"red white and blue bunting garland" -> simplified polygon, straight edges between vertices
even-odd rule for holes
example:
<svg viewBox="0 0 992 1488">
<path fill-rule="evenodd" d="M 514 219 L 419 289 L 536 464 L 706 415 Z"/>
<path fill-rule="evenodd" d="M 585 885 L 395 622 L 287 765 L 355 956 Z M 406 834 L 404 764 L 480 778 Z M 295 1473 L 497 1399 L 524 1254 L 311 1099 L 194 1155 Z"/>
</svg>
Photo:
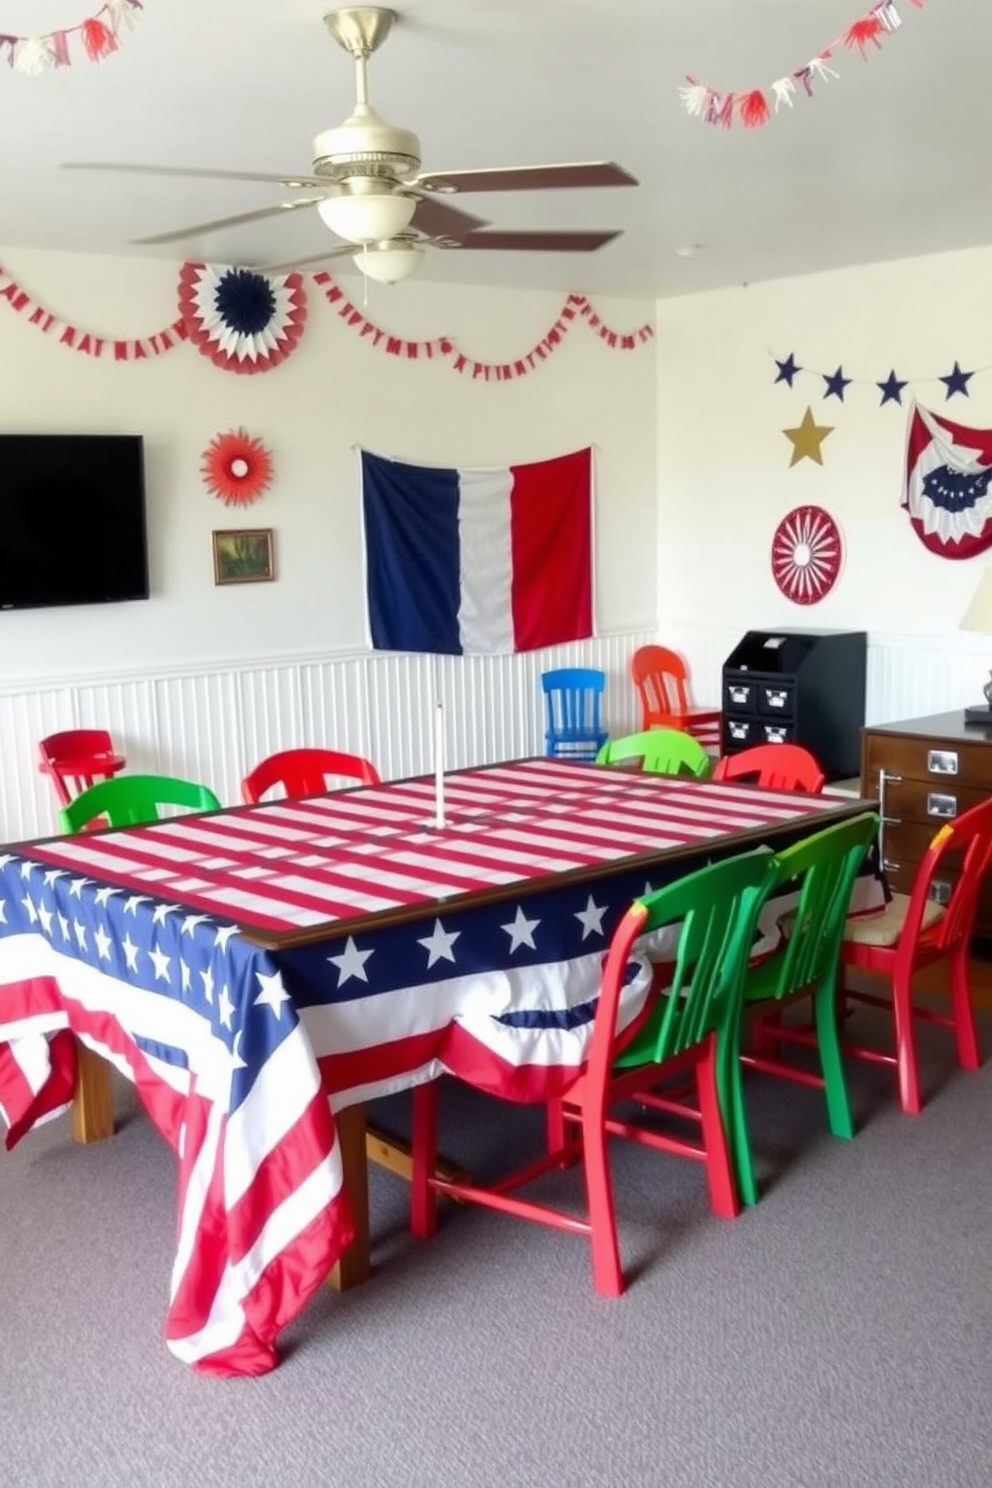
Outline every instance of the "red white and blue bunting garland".
<svg viewBox="0 0 992 1488">
<path fill-rule="evenodd" d="M 163 329 L 147 336 L 123 338 L 92 332 L 62 318 L 37 301 L 0 267 L 0 299 L 5 299 L 14 311 L 25 316 L 30 324 L 37 326 L 42 332 L 55 336 L 61 344 L 82 354 L 97 358 L 106 357 L 119 361 L 139 360 L 163 354 L 188 337 L 183 318 L 173 321 Z"/>
<path fill-rule="evenodd" d="M 718 91 L 689 74 L 686 85 L 679 90 L 685 112 L 708 124 L 730 129 L 736 120 L 746 128 L 756 128 L 763 125 L 784 106 L 792 109 L 798 85 L 808 97 L 812 97 L 816 87 L 840 76 L 829 64 L 839 50 L 857 51 L 866 61 L 869 45 L 880 50 L 883 38 L 895 33 L 903 22 L 893 0 L 876 0 L 869 10 L 853 22 L 808 61 L 790 73 L 764 86 L 732 92 Z M 922 10 L 925 0 L 909 0 L 917 8 Z"/>
<path fill-rule="evenodd" d="M 949 559 L 968 559 L 992 546 L 992 430 L 979 430 L 960 425 L 913 404 L 909 413 L 905 482 L 902 504 L 920 541 L 934 554 Z"/>
<path fill-rule="evenodd" d="M 143 9 L 142 0 L 107 0 L 96 13 L 73 25 L 49 32 L 24 35 L 0 33 L 0 57 L 5 53 L 10 68 L 23 74 L 36 76 L 51 70 L 72 65 L 70 38 L 78 38 L 89 61 L 98 62 L 118 50 L 122 31 L 133 26 L 136 13 Z"/>
<path fill-rule="evenodd" d="M 899 377 L 894 367 L 884 379 L 846 376 L 842 365 L 838 365 L 834 372 L 817 371 L 799 364 L 791 351 L 786 358 L 773 357 L 777 369 L 774 381 L 791 389 L 797 377 L 811 377 L 823 383 L 822 394 L 823 399 L 834 397 L 843 403 L 847 387 L 862 385 L 875 387 L 880 394 L 880 407 L 890 402 L 901 406 L 904 390 L 925 383 L 941 383 L 944 387 L 946 400 L 957 394 L 970 397 L 968 384 L 973 377 L 992 370 L 992 365 L 963 370 L 956 359 L 951 370 L 944 374 L 919 378 Z"/>
<path fill-rule="evenodd" d="M 240 374 L 253 374 L 268 371 L 283 361 L 299 344 L 308 314 L 302 275 L 269 276 L 244 268 L 185 263 L 180 274 L 179 303 L 190 339 L 217 367 Z"/>
<path fill-rule="evenodd" d="M 482 362 L 461 351 L 452 337 L 410 340 L 395 335 L 374 324 L 347 296 L 326 270 L 314 275 L 315 283 L 322 288 L 327 301 L 337 308 L 338 315 L 363 338 L 388 355 L 413 360 L 446 359 L 453 370 L 477 380 L 502 382 L 521 377 L 532 371 L 560 346 L 566 334 L 577 321 L 586 323 L 611 349 L 632 350 L 650 339 L 654 333 L 652 325 L 645 323 L 632 332 L 620 332 L 606 325 L 584 294 L 569 294 L 553 323 L 535 345 L 522 356 L 503 363 Z"/>
</svg>

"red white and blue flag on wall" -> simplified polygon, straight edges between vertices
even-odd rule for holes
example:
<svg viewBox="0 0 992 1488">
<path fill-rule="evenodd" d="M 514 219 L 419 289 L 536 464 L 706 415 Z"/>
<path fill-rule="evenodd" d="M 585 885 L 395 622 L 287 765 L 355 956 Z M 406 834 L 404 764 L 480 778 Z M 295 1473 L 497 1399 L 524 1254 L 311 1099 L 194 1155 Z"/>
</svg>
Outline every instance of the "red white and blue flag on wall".
<svg viewBox="0 0 992 1488">
<path fill-rule="evenodd" d="M 410 464 L 360 451 L 368 627 L 373 649 L 451 654 L 493 654 L 526 651 L 590 637 L 593 633 L 592 494 L 592 450 L 587 448 L 557 458 L 502 468 L 478 469 L 439 468 Z"/>
<path fill-rule="evenodd" d="M 902 505 L 908 512 L 914 531 L 929 551 L 946 558 L 966 559 L 992 547 L 992 430 L 971 429 L 913 404 L 910 410 L 905 484 Z"/>
</svg>

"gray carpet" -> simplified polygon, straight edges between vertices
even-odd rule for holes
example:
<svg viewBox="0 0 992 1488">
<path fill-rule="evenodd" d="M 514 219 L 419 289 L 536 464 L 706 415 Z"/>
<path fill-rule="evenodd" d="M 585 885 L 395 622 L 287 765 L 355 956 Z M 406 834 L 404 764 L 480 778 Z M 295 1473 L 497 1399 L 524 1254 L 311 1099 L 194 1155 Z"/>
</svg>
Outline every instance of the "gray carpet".
<svg viewBox="0 0 992 1488">
<path fill-rule="evenodd" d="M 258 1381 L 200 1379 L 170 1356 L 161 1338 L 172 1250 L 174 1173 L 171 1155 L 121 1086 L 117 1105 L 127 1117 L 115 1141 L 82 1150 L 59 1120 L 0 1158 L 0 1482 L 24 1488 L 428 1488 L 664 1486 L 668 1488 L 989 1488 L 992 1476 L 992 1063 L 973 1076 L 954 1072 L 948 1034 L 925 1032 L 926 1112 L 914 1121 L 896 1110 L 889 1071 L 859 1064 L 850 1080 L 861 1131 L 852 1144 L 828 1137 L 819 1093 L 755 1077 L 747 1087 L 764 1200 L 734 1223 L 708 1213 L 702 1170 L 693 1164 L 617 1143 L 615 1173 L 628 1294 L 613 1302 L 592 1293 L 584 1241 L 479 1210 L 444 1206 L 438 1237 L 419 1244 L 406 1234 L 406 1187 L 381 1171 L 373 1174 L 374 1280 L 342 1298 L 325 1289 L 285 1335 L 282 1367 Z M 446 1152 L 483 1172 L 509 1131 L 520 1149 L 540 1141 L 539 1118 L 450 1085 L 444 1095 Z M 400 1127 L 407 1107 L 399 1098 L 375 1114 Z M 992 1056 L 992 1024 L 984 1024 L 984 1047 Z"/>
</svg>

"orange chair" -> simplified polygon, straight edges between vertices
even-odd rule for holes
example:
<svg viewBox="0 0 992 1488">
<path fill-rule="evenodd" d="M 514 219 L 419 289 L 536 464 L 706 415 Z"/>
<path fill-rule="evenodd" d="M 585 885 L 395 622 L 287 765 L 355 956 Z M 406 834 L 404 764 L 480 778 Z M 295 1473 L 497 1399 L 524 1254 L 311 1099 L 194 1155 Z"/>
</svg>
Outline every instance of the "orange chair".
<svg viewBox="0 0 992 1488">
<path fill-rule="evenodd" d="M 767 789 L 803 792 L 809 794 L 820 794 L 825 783 L 825 776 L 813 754 L 799 745 L 785 743 L 759 745 L 719 759 L 711 778 L 717 781 L 746 781 Z"/>
<path fill-rule="evenodd" d="M 327 777 L 337 777 L 372 785 L 380 783 L 380 776 L 373 765 L 361 756 L 319 748 L 298 748 L 275 753 L 258 764 L 241 782 L 242 799 L 249 804 L 258 803 L 268 790 L 280 785 L 288 798 L 322 794 L 328 790 Z"/>
<path fill-rule="evenodd" d="M 123 769 L 126 762 L 124 757 L 116 753 L 109 731 L 98 729 L 79 729 L 60 732 L 42 739 L 39 744 L 40 758 L 39 771 L 51 778 L 61 807 L 68 805 L 74 797 L 98 781 L 109 779 Z"/>
<path fill-rule="evenodd" d="M 897 1067 L 900 1106 L 908 1114 L 918 1114 L 922 1108 L 913 1029 L 914 1018 L 954 1029 L 959 1066 L 967 1070 L 978 1070 L 981 1062 L 970 995 L 968 972 L 969 947 L 981 883 L 992 858 L 992 797 L 939 828 L 917 870 L 910 895 L 895 894 L 882 914 L 849 917 L 844 930 L 843 962 L 846 966 L 884 975 L 890 982 L 889 997 L 844 987 L 844 999 L 890 1010 L 894 1017 L 895 1052 L 889 1052 L 844 1042 L 845 1054 Z M 951 1014 L 913 1005 L 913 973 L 942 959 L 948 962 Z M 958 874 L 946 906 L 939 905 L 930 895 L 937 876 Z"/>
<path fill-rule="evenodd" d="M 688 700 L 688 668 L 682 658 L 672 650 L 658 645 L 648 645 L 637 649 L 631 659 L 631 675 L 639 697 L 642 712 L 641 729 L 646 730 L 653 727 L 675 728 L 691 733 L 705 745 L 720 747 L 720 708 L 695 707 Z"/>
</svg>

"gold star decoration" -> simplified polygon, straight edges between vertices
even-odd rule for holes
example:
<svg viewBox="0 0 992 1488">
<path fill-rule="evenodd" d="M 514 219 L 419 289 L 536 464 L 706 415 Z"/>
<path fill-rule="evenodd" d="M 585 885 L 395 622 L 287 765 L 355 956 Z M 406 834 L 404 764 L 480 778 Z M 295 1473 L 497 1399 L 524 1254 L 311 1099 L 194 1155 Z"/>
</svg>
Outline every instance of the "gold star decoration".
<svg viewBox="0 0 992 1488">
<path fill-rule="evenodd" d="M 783 430 L 784 435 L 792 442 L 793 448 L 790 464 L 790 469 L 804 458 L 808 458 L 823 466 L 821 446 L 823 441 L 833 430 L 835 426 L 817 426 L 811 408 L 808 406 L 799 427 Z"/>
</svg>

